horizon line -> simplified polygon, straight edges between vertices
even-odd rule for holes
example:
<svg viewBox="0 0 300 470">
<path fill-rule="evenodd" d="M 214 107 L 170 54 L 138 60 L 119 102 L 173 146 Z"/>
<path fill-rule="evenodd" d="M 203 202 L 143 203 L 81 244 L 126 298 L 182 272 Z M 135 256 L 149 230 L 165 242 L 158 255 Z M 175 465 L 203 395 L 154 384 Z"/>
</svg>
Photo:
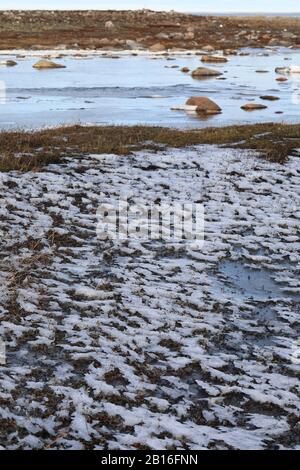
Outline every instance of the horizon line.
<svg viewBox="0 0 300 470">
<path fill-rule="evenodd" d="M 216 10 L 207 11 L 197 10 L 182 10 L 166 9 L 168 10 L 141 8 L 134 8 L 128 9 L 116 8 L 112 9 L 104 8 L 106 9 L 98 8 L 84 8 L 86 9 L 78 8 L 1 8 L 0 6 L 0 11 L 83 11 L 81 12 L 88 11 L 144 11 L 142 10 L 157 12 L 168 12 L 189 13 L 218 14 L 216 13 L 222 14 L 226 13 L 231 14 L 241 14 L 245 13 L 258 14 L 287 14 L 291 13 L 296 14 L 300 14 L 300 10 L 298 11 L 263 11 L 245 10 L 241 11 L 231 10 L 222 10 L 224 11 Z"/>
</svg>

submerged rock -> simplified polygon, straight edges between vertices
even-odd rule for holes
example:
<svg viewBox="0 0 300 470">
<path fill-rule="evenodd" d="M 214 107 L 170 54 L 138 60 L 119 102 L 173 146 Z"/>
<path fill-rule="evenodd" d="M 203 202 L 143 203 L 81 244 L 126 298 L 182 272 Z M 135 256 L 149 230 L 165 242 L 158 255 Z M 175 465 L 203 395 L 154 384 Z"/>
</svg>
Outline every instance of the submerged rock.
<svg viewBox="0 0 300 470">
<path fill-rule="evenodd" d="M 240 108 L 246 111 L 262 110 L 268 108 L 266 107 L 268 106 L 257 103 L 248 103 L 244 105 Z"/>
<path fill-rule="evenodd" d="M 221 76 L 222 74 L 222 73 L 214 69 L 212 69 L 204 67 L 200 67 L 198 68 L 192 72 L 192 77 L 196 78 L 207 77 L 212 77 Z"/>
<path fill-rule="evenodd" d="M 47 60 L 39 60 L 35 65 L 34 63 L 33 68 L 40 69 L 55 69 L 66 68 L 66 66 L 61 64 L 58 64 L 54 62 Z"/>
<path fill-rule="evenodd" d="M 220 107 L 213 101 L 210 98 L 206 97 L 199 96 L 195 96 L 188 99 L 186 103 L 187 106 L 196 106 L 196 112 L 199 114 L 218 114 L 222 111 Z"/>
</svg>

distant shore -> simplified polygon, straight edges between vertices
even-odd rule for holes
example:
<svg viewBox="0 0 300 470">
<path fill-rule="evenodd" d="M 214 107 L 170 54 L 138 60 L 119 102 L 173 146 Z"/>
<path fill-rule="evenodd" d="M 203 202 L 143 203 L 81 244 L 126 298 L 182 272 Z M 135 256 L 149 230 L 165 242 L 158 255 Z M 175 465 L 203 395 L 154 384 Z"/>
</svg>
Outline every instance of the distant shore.
<svg viewBox="0 0 300 470">
<path fill-rule="evenodd" d="M 189 14 L 173 12 L 155 12 L 148 10 L 139 10 L 135 11 L 0 11 L 0 50 L 24 49 L 35 50 L 41 50 L 54 48 L 67 49 L 94 49 L 99 50 L 109 48 L 115 50 L 137 49 L 158 51 L 169 50 L 196 50 L 208 45 L 218 50 L 239 49 L 243 47 L 261 47 L 276 46 L 300 48 L 300 18 L 295 16 L 261 16 L 253 15 L 231 16 Z"/>
<path fill-rule="evenodd" d="M 188 12 L 186 13 L 191 14 L 199 16 L 219 16 L 226 17 L 237 16 L 242 17 L 240 16 L 251 17 L 257 17 L 261 16 L 266 17 L 286 17 L 291 18 L 296 17 L 300 17 L 300 12 Z"/>
</svg>

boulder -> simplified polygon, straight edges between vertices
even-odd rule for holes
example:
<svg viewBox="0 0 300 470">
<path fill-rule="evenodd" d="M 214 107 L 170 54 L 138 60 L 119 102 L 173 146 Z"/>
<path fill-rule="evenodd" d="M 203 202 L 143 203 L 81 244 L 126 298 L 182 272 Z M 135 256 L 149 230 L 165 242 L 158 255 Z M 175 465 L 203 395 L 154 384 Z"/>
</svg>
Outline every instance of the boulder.
<svg viewBox="0 0 300 470">
<path fill-rule="evenodd" d="M 187 67 L 183 67 L 182 69 L 181 67 L 181 71 L 184 73 L 187 73 L 191 70 Z"/>
<path fill-rule="evenodd" d="M 280 77 L 276 78 L 276 81 L 280 82 L 284 82 L 288 81 L 288 78 L 284 77 Z"/>
<path fill-rule="evenodd" d="M 47 60 L 39 60 L 35 65 L 34 63 L 33 68 L 40 69 L 56 69 L 65 68 L 67 67 L 61 64 L 58 64 L 54 62 Z"/>
<path fill-rule="evenodd" d="M 222 74 L 222 73 L 214 69 L 212 69 L 204 67 L 200 67 L 198 68 L 192 72 L 192 77 L 197 78 L 201 78 L 212 77 L 221 76 Z"/>
<path fill-rule="evenodd" d="M 115 27 L 114 23 L 111 21 L 107 21 L 105 24 L 105 29 L 114 29 Z"/>
<path fill-rule="evenodd" d="M 159 40 L 167 40 L 169 39 L 169 35 L 165 33 L 162 32 L 155 35 L 155 37 Z"/>
<path fill-rule="evenodd" d="M 99 46 L 109 46 L 111 44 L 111 40 L 110 40 L 107 38 L 102 38 L 102 39 L 98 41 Z"/>
<path fill-rule="evenodd" d="M 166 50 L 166 47 L 161 43 L 157 43 L 155 44 L 151 46 L 150 46 L 149 50 L 152 52 L 161 52 Z"/>
<path fill-rule="evenodd" d="M 2 61 L 1 60 L 0 65 L 10 67 L 18 65 L 16 64 L 18 63 L 12 60 L 4 60 L 6 61 Z"/>
<path fill-rule="evenodd" d="M 255 103 L 248 103 L 244 105 L 240 108 L 246 111 L 262 110 L 267 108 L 267 106 L 261 104 Z"/>
<path fill-rule="evenodd" d="M 220 107 L 213 101 L 210 98 L 206 97 L 199 96 L 195 96 L 188 99 L 186 103 L 186 106 L 196 106 L 196 112 L 199 114 L 218 114 L 222 111 Z"/>
<path fill-rule="evenodd" d="M 184 35 L 184 39 L 187 40 L 192 40 L 196 37 L 195 36 L 194 32 L 188 32 Z"/>
<path fill-rule="evenodd" d="M 202 62 L 211 63 L 224 63 L 228 62 L 228 59 L 226 57 L 222 56 L 204 55 L 201 59 Z"/>
<path fill-rule="evenodd" d="M 210 45 L 205 45 L 207 46 L 203 46 L 202 49 L 203 51 L 208 52 L 212 52 L 216 49 L 214 47 Z"/>
<path fill-rule="evenodd" d="M 128 39 L 130 40 L 126 40 L 126 46 L 131 50 L 135 50 L 139 49 L 140 46 L 139 45 L 136 41 L 132 40 Z"/>
<path fill-rule="evenodd" d="M 183 40 L 184 38 L 184 33 L 177 32 L 175 33 L 171 33 L 170 35 L 170 39 L 177 40 Z"/>
</svg>

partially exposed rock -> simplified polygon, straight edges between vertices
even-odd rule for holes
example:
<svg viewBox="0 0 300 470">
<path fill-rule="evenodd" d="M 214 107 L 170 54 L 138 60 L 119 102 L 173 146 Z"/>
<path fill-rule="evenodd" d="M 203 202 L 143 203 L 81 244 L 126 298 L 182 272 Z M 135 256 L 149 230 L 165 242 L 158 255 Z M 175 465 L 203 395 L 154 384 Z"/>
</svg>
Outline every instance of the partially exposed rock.
<svg viewBox="0 0 300 470">
<path fill-rule="evenodd" d="M 200 67 L 198 68 L 192 72 L 192 77 L 197 78 L 222 76 L 222 73 L 214 69 L 212 69 L 204 67 Z"/>
<path fill-rule="evenodd" d="M 281 98 L 271 95 L 264 95 L 259 97 L 261 98 L 259 99 L 271 101 L 276 101 L 280 99 Z"/>
<path fill-rule="evenodd" d="M 40 69 L 55 69 L 66 68 L 66 66 L 47 60 L 39 60 L 35 65 L 34 63 L 33 68 Z"/>
<path fill-rule="evenodd" d="M 197 97 L 192 97 L 187 100 L 186 105 L 189 106 L 196 106 L 196 112 L 199 114 L 218 114 L 222 112 L 221 108 L 213 101 L 209 98 L 208 97 L 196 96 Z"/>
<path fill-rule="evenodd" d="M 202 62 L 213 63 L 224 63 L 228 62 L 228 60 L 227 58 L 223 56 L 209 55 L 203 55 L 201 59 Z"/>
<path fill-rule="evenodd" d="M 267 106 L 261 104 L 255 103 L 248 103 L 244 105 L 240 108 L 246 111 L 262 110 L 267 108 Z"/>
</svg>

